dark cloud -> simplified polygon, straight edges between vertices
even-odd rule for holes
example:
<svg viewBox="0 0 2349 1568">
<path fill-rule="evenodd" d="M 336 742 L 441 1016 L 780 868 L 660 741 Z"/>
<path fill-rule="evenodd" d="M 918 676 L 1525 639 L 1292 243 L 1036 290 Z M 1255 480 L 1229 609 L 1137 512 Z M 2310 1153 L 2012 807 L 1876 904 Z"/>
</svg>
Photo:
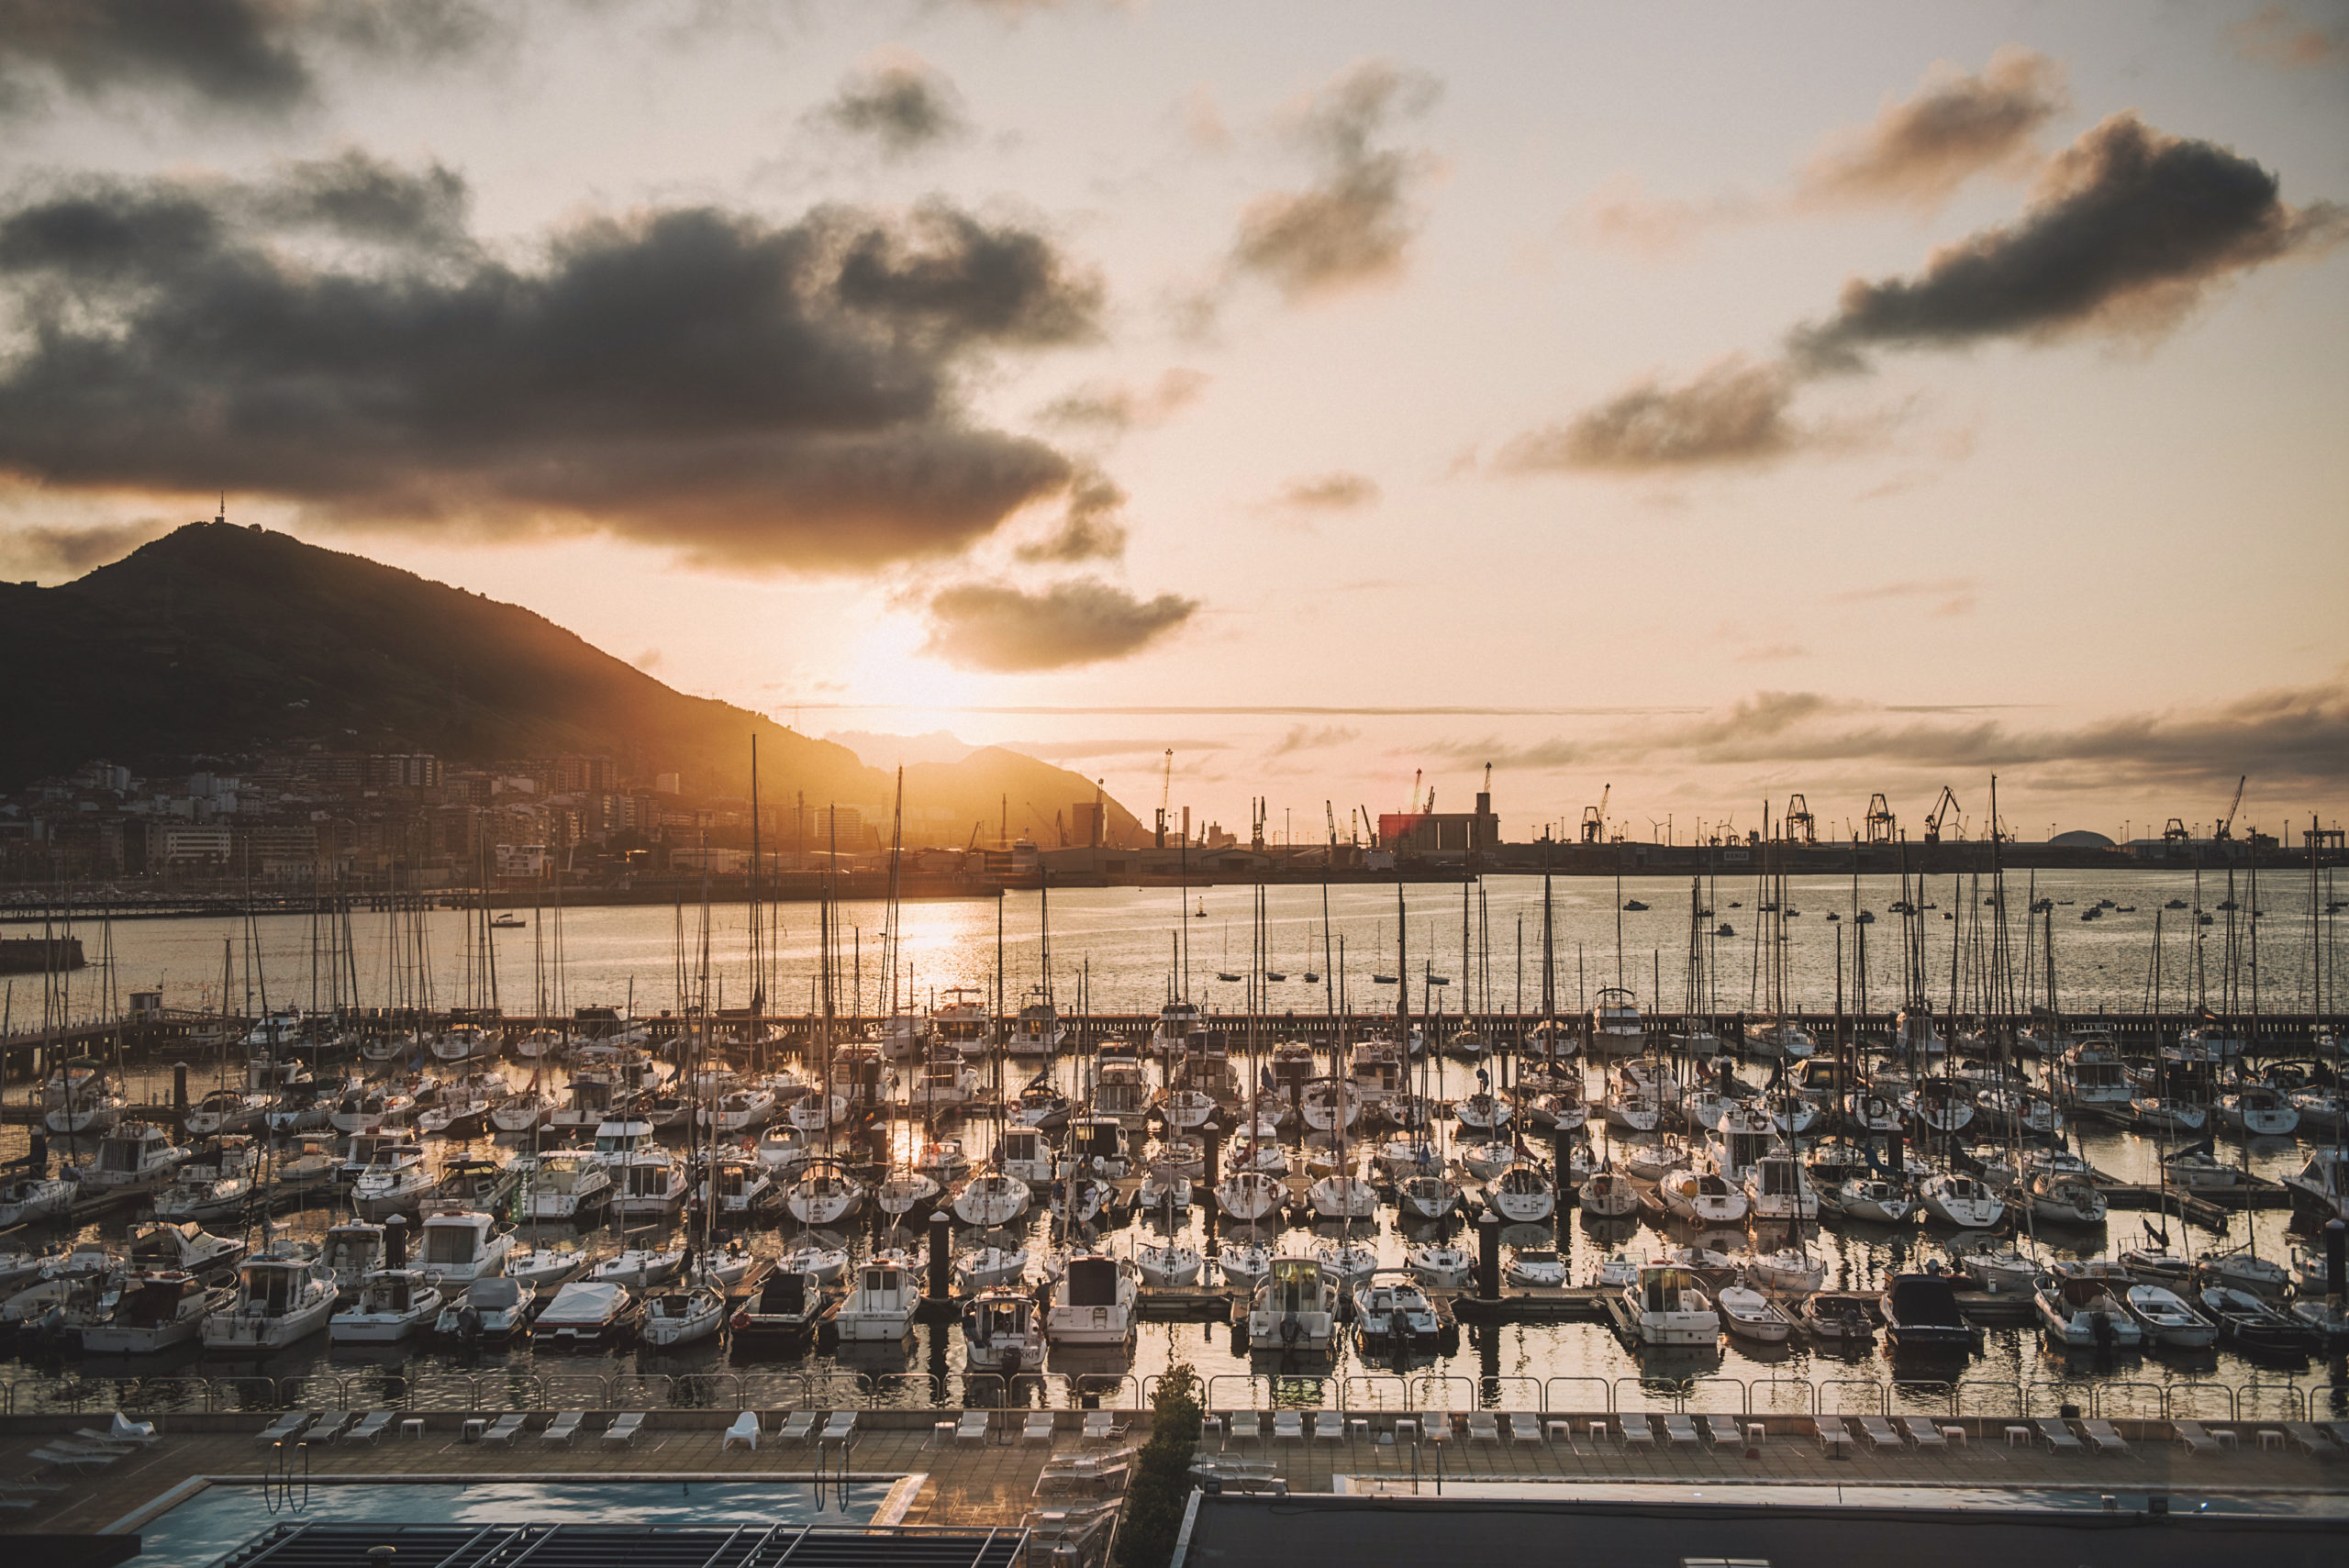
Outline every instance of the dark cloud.
<svg viewBox="0 0 2349 1568">
<path fill-rule="evenodd" d="M 320 54 L 337 51 L 360 58 L 413 62 L 470 50 L 499 32 L 507 20 L 495 8 L 473 0 L 0 0 L 0 109 L 28 107 L 58 90 L 85 99 L 111 98 L 126 93 L 166 93 L 221 112 L 278 117 L 314 100 Z"/>
<path fill-rule="evenodd" d="M 1068 504 L 1060 523 L 1049 536 L 1017 546 L 1015 552 L 1019 561 L 1034 563 L 1074 564 L 1096 560 L 1116 560 L 1123 555 L 1128 540 L 1127 530 L 1115 517 L 1128 497 L 1123 490 L 1097 470 L 1082 469 L 1070 484 Z"/>
<path fill-rule="evenodd" d="M 1096 429 L 1112 435 L 1159 426 L 1196 401 L 1211 379 L 1207 373 L 1182 367 L 1172 367 L 1148 386 L 1137 387 L 1119 383 L 1089 383 L 1046 405 L 1037 417 L 1044 423 L 1066 428 Z"/>
<path fill-rule="evenodd" d="M 1553 739 L 1526 745 L 1510 745 L 1494 736 L 1478 741 L 1442 741 L 1423 749 L 1434 758 L 1475 768 L 1488 763 L 1497 771 L 1547 771 L 1584 765 L 1590 755 L 1581 745 L 1561 739 Z"/>
<path fill-rule="evenodd" d="M 72 577 L 120 558 L 168 532 L 174 525 L 155 518 L 73 526 L 38 526 L 0 532 L 0 560 L 17 569 L 43 573 L 55 572 Z"/>
<path fill-rule="evenodd" d="M 437 169 L 401 183 L 351 157 L 249 186 L 189 182 L 88 183 L 0 212 L 0 470 L 55 489 L 265 494 L 343 522 L 604 531 L 672 548 L 696 562 L 753 570 L 851 568 L 957 550 L 1079 476 L 1070 460 L 1045 444 L 974 425 L 961 405 L 960 382 L 993 353 L 1072 342 L 1094 336 L 1101 290 L 1041 236 L 932 205 L 898 216 L 826 206 L 784 227 L 707 206 L 581 221 L 551 235 L 533 265 L 492 257 L 450 226 L 463 192 Z M 323 221 L 374 242 L 359 254 L 305 255 L 298 231 Z"/>
<path fill-rule="evenodd" d="M 1851 205 L 1893 201 L 1934 207 L 1948 198 L 1967 178 L 1985 171 L 2025 172 L 2037 159 L 2032 141 L 2038 130 L 2069 106 L 2061 66 L 2033 50 L 2009 46 L 1997 51 L 1978 76 L 1937 64 L 1909 98 L 1887 103 L 1872 125 L 1835 139 L 1801 174 L 1796 197 L 1798 205 Z"/>
<path fill-rule="evenodd" d="M 1787 417 L 1796 385 L 1784 368 L 1732 357 L 1719 363 L 1678 388 L 1645 382 L 1559 426 L 1519 436 L 1505 446 L 1497 462 L 1504 471 L 1522 473 L 1548 471 L 1632 472 L 1713 465 L 1752 464 L 1782 457 L 1806 443 L 1811 434 Z"/>
<path fill-rule="evenodd" d="M 2146 329 L 2166 326 L 2196 305 L 2208 288 L 2235 274 L 2339 236 L 2342 210 L 2325 203 L 2299 212 L 2280 201 L 2277 177 L 2259 165 L 2211 142 L 2167 136 L 2125 112 L 2099 123 L 2052 162 L 2022 219 L 1939 250 L 1918 278 L 1847 284 L 1835 316 L 1796 334 L 1798 354 L 1815 368 L 1854 368 L 1865 350 L 1881 347 L 1956 347 L 1999 337 L 2047 338 L 2083 328 Z"/>
<path fill-rule="evenodd" d="M 1195 738 L 1163 738 L 1154 737 L 1060 740 L 1046 741 L 1002 741 L 1003 749 L 1052 762 L 1146 756 L 1156 761 L 1169 747 L 1187 756 L 1202 752 L 1231 750 L 1228 741 Z"/>
<path fill-rule="evenodd" d="M 1280 508 L 1302 512 L 1341 512 L 1375 506 L 1383 495 L 1379 484 L 1366 475 L 1341 471 L 1287 481 L 1281 488 L 1272 504 Z"/>
<path fill-rule="evenodd" d="M 1272 747 L 1267 754 L 1273 758 L 1344 745 L 1361 739 L 1360 729 L 1346 726 L 1309 726 L 1298 724 L 1291 726 L 1282 739 Z"/>
<path fill-rule="evenodd" d="M 1434 79 L 1374 61 L 1357 64 L 1312 96 L 1296 117 L 1295 133 L 1322 165 L 1317 182 L 1301 191 L 1270 193 L 1254 200 L 1243 213 L 1231 260 L 1235 270 L 1264 278 L 1293 302 L 1362 284 L 1387 281 L 1400 272 L 1418 221 L 1410 205 L 1410 186 L 1426 161 L 1411 154 L 1373 145 L 1393 120 L 1423 112 L 1438 95 Z"/>
<path fill-rule="evenodd" d="M 890 156 L 905 156 L 967 134 L 969 127 L 959 93 L 947 76 L 917 58 L 892 59 L 850 75 L 820 114 L 827 121 L 847 132 L 870 139 Z"/>
<path fill-rule="evenodd" d="M 1034 593 L 1004 584 L 970 584 L 936 593 L 928 603 L 929 637 L 921 651 L 963 668 L 1002 673 L 1031 672 L 1092 663 L 1129 656 L 1181 628 L 1198 608 L 1197 601 L 1168 594 L 1145 601 L 1098 580 L 1080 579 Z"/>
</svg>

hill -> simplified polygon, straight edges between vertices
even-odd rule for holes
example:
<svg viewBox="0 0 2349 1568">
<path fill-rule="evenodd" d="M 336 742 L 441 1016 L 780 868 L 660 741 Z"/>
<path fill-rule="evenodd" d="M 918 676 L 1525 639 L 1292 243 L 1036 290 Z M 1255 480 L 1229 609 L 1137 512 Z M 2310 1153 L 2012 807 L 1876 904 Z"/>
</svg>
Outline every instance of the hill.
<svg viewBox="0 0 2349 1568">
<path fill-rule="evenodd" d="M 562 753 L 607 754 L 637 783 L 674 771 L 688 795 L 747 795 L 751 736 L 758 737 L 762 795 L 773 802 L 803 791 L 810 803 L 877 804 L 890 800 L 891 780 L 841 745 L 811 739 L 736 706 L 682 694 L 530 611 L 281 534 L 215 522 L 191 524 L 66 585 L 0 585 L 0 661 L 11 693 L 9 723 L 0 727 L 0 792 L 101 756 L 150 774 L 261 750 L 431 752 L 457 765 Z M 962 843 L 974 821 L 996 822 L 1007 792 L 1014 812 L 1032 799 L 1048 828 L 1053 814 L 1094 795 L 1089 779 L 992 749 L 949 766 L 908 770 L 908 817 L 939 829 L 925 836 Z M 1112 834 L 1139 832 L 1130 814 L 1111 804 Z"/>
</svg>

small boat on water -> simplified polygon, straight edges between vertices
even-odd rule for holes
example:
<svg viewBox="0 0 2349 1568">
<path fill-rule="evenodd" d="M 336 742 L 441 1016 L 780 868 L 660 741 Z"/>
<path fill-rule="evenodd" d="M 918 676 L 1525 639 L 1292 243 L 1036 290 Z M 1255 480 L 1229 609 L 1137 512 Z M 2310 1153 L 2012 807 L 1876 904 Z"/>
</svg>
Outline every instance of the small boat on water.
<svg viewBox="0 0 2349 1568">
<path fill-rule="evenodd" d="M 1716 1293 L 1715 1299 L 1723 1326 L 1733 1335 L 1761 1344 L 1778 1344 L 1787 1341 L 1795 1327 L 1794 1321 L 1781 1307 L 1759 1291 L 1745 1285 L 1730 1285 Z"/>
<path fill-rule="evenodd" d="M 1530 1288 L 1562 1288 L 1566 1283 L 1566 1265 L 1561 1255 L 1556 1251 L 1519 1249 L 1513 1254 L 1505 1272 L 1508 1284 Z"/>
<path fill-rule="evenodd" d="M 2122 1302 L 2141 1328 L 2147 1343 L 2176 1349 L 2206 1349 L 2217 1342 L 2218 1327 L 2166 1286 L 2140 1283 L 2128 1288 Z"/>
<path fill-rule="evenodd" d="M 2221 1342 L 2245 1354 L 2303 1359 L 2319 1350 L 2319 1339 L 2310 1327 L 2281 1312 L 2266 1300 L 2232 1286 L 2214 1285 L 2201 1291 L 2198 1300 L 2203 1313 L 2216 1322 Z"/>
<path fill-rule="evenodd" d="M 2053 1275 L 2035 1291 L 2035 1303 L 2042 1327 L 2050 1339 L 2072 1350 L 2130 1351 L 2143 1346 L 2144 1330 L 2107 1280 L 2096 1275 Z"/>
<path fill-rule="evenodd" d="M 676 1349 L 715 1336 L 725 1324 L 727 1305 L 725 1296 L 714 1286 L 701 1285 L 651 1293 L 646 1298 L 641 1334 L 643 1344 L 650 1349 Z"/>
<path fill-rule="evenodd" d="M 268 1352 L 283 1349 L 327 1327 L 335 1310 L 339 1294 L 332 1271 L 326 1266 L 315 1243 L 280 1240 L 245 1260 L 234 1297 L 225 1307 L 206 1315 L 199 1335 L 207 1351 Z"/>
<path fill-rule="evenodd" d="M 1423 1290 L 1408 1278 L 1374 1278 L 1355 1285 L 1352 1291 L 1358 1343 L 1366 1354 L 1439 1348 L 1445 1335 L 1445 1324 Z"/>
<path fill-rule="evenodd" d="M 562 1351 L 600 1350 L 624 1343 L 637 1335 L 644 1317 L 643 1306 L 624 1285 L 606 1280 L 575 1280 L 560 1287 L 553 1299 L 529 1326 L 533 1350 Z"/>
<path fill-rule="evenodd" d="M 1022 1290 L 1000 1285 L 983 1289 L 965 1305 L 961 1324 L 967 1365 L 1009 1377 L 1025 1369 L 1034 1371 L 1042 1366 L 1046 1348 L 1036 1298 Z"/>
<path fill-rule="evenodd" d="M 1413 1242 L 1405 1249 L 1406 1263 L 1410 1273 L 1431 1284 L 1444 1287 L 1458 1287 L 1467 1284 L 1474 1273 L 1475 1261 L 1465 1248 L 1441 1241 Z"/>
<path fill-rule="evenodd" d="M 61 1320 L 61 1336 L 92 1355 L 156 1354 L 195 1340 L 212 1313 L 228 1308 L 237 1298 L 233 1286 L 208 1286 L 201 1278 L 179 1269 L 132 1273 L 117 1290 L 82 1308 L 68 1308 Z"/>
<path fill-rule="evenodd" d="M 1269 1273 L 1254 1290 L 1246 1321 L 1247 1342 L 1251 1351 L 1309 1353 L 1328 1352 L 1334 1344 L 1337 1322 L 1338 1291 L 1315 1257 L 1283 1254 L 1272 1260 Z"/>
<path fill-rule="evenodd" d="M 1601 1303 L 1619 1332 L 1628 1340 L 1644 1347 L 1716 1347 L 1720 1334 L 1720 1318 L 1705 1288 L 1693 1273 L 1675 1265 L 1642 1265 L 1631 1283 L 1601 1296 Z"/>
<path fill-rule="evenodd" d="M 486 1276 L 471 1281 L 461 1296 L 446 1301 L 432 1328 L 437 1338 L 471 1346 L 494 1346 L 507 1343 L 529 1329 L 532 1312 L 547 1298 L 530 1280 L 504 1276 Z"/>
<path fill-rule="evenodd" d="M 1204 1269 L 1204 1257 L 1198 1249 L 1175 1238 L 1162 1241 L 1144 1242 L 1135 1249 L 1135 1262 L 1144 1284 L 1160 1288 L 1184 1288 L 1197 1284 Z"/>
<path fill-rule="evenodd" d="M 447 1297 L 426 1272 L 419 1269 L 382 1269 L 367 1273 L 354 1300 L 333 1314 L 328 1324 L 329 1341 L 338 1344 L 392 1344 L 428 1330 L 439 1317 Z"/>
<path fill-rule="evenodd" d="M 1871 1298 L 1853 1292 L 1818 1292 L 1803 1298 L 1797 1306 L 1797 1317 L 1806 1335 L 1823 1347 L 1844 1351 L 1861 1351 L 1873 1342 L 1875 1332 Z"/>
<path fill-rule="evenodd" d="M 914 1270 L 896 1259 L 885 1260 L 878 1255 L 859 1271 L 858 1280 L 834 1318 L 841 1341 L 894 1343 L 903 1340 L 909 1332 L 920 1300 Z"/>
<path fill-rule="evenodd" d="M 1577 1203 L 1585 1214 L 1598 1218 L 1622 1218 L 1636 1213 L 1639 1202 L 1638 1191 L 1628 1177 L 1611 1171 L 1599 1171 L 1592 1173 L 1581 1189 Z"/>
</svg>

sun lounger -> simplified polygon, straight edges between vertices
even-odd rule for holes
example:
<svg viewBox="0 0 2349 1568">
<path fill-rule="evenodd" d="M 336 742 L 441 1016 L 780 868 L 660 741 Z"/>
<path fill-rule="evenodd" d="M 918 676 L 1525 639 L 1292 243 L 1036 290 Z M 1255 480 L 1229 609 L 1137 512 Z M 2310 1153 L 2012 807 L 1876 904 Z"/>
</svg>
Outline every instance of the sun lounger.
<svg viewBox="0 0 2349 1568">
<path fill-rule="evenodd" d="M 779 1431 L 779 1441 L 805 1443 L 812 1440 L 823 1413 L 812 1411 L 801 1411 L 786 1414 Z"/>
<path fill-rule="evenodd" d="M 1685 1414 L 1667 1414 L 1663 1418 L 1666 1435 L 1675 1447 L 1698 1447 L 1701 1440 L 1692 1418 Z"/>
<path fill-rule="evenodd" d="M 306 1411 L 291 1411 L 285 1413 L 258 1434 L 257 1440 L 265 1443 L 271 1443 L 290 1440 L 311 1421 L 311 1413 Z"/>
<path fill-rule="evenodd" d="M 1902 1438 L 1885 1418 L 1876 1416 L 1865 1416 L 1858 1418 L 1862 1431 L 1871 1442 L 1874 1449 L 1879 1451 L 1888 1449 L 1898 1450 L 1903 1447 Z"/>
<path fill-rule="evenodd" d="M 1931 1418 L 1921 1416 L 1909 1416 L 1900 1418 L 1900 1427 L 1909 1440 L 1920 1449 L 1947 1447 L 1947 1440 L 1937 1424 Z"/>
<path fill-rule="evenodd" d="M 1430 1442 L 1443 1442 L 1451 1440 L 1453 1435 L 1453 1416 L 1447 1411 L 1437 1410 L 1424 1413 L 1421 1421 L 1423 1437 Z"/>
<path fill-rule="evenodd" d="M 2204 1428 L 2199 1421 L 2182 1420 L 2172 1422 L 2173 1440 L 2186 1447 L 2191 1456 L 2203 1457 L 2222 1452 L 2222 1446 Z"/>
<path fill-rule="evenodd" d="M 101 1468 L 113 1462 L 117 1456 L 93 1452 L 66 1451 L 52 1447 L 32 1449 L 29 1457 L 36 1461 L 49 1464 L 82 1468 Z"/>
<path fill-rule="evenodd" d="M 1831 1453 L 1850 1451 L 1854 1442 L 1842 1416 L 1821 1416 L 1814 1418 L 1814 1430 L 1821 1444 L 1823 1450 Z"/>
<path fill-rule="evenodd" d="M 1315 1440 L 1340 1441 L 1345 1437 L 1345 1418 L 1341 1413 L 1331 1411 L 1318 1411 L 1313 1414 L 1312 1435 Z"/>
<path fill-rule="evenodd" d="M 1466 1418 L 1467 1436 L 1471 1441 L 1497 1443 L 1499 1440 L 1497 1417 L 1492 1411 L 1479 1410 L 1469 1413 Z"/>
<path fill-rule="evenodd" d="M 2085 1445 L 2060 1418 L 2042 1418 L 2032 1423 L 2052 1452 L 2086 1452 Z"/>
<path fill-rule="evenodd" d="M 584 1421 L 585 1412 L 579 1410 L 566 1410 L 557 1414 L 540 1434 L 541 1440 L 550 1444 L 571 1445 Z"/>
<path fill-rule="evenodd" d="M 839 1442 L 845 1447 L 852 1443 L 858 1417 L 853 1409 L 832 1412 L 818 1438 L 818 1443 Z"/>
<path fill-rule="evenodd" d="M 1735 1418 L 1730 1416 L 1715 1414 L 1706 1417 L 1707 1432 L 1715 1447 L 1742 1447 L 1743 1440 L 1743 1434 Z"/>
<path fill-rule="evenodd" d="M 1655 1446 L 1657 1435 L 1651 1417 L 1643 1413 L 1618 1417 L 1618 1426 L 1623 1443 L 1628 1446 L 1645 1446 L 1652 1449 Z"/>
<path fill-rule="evenodd" d="M 1104 1409 L 1086 1413 L 1083 1431 L 1083 1440 L 1087 1442 L 1107 1442 L 1111 1435 L 1111 1414 Z"/>
<path fill-rule="evenodd" d="M 761 1418 L 756 1411 L 747 1409 L 740 1412 L 734 1421 L 726 1429 L 721 1440 L 721 1453 L 739 1444 L 755 1452 L 758 1447 L 762 1428 Z"/>
<path fill-rule="evenodd" d="M 2320 1424 L 2338 1443 L 2349 1448 L 2349 1420 L 2336 1420 Z"/>
<path fill-rule="evenodd" d="M 1053 1414 L 1048 1410 L 1030 1412 L 1024 1419 L 1021 1435 L 1022 1442 L 1049 1442 L 1052 1440 L 1055 1424 Z"/>
<path fill-rule="evenodd" d="M 372 1444 L 376 1443 L 395 1419 L 397 1412 L 388 1409 L 378 1409 L 365 1413 L 347 1435 L 348 1440 L 354 1442 L 363 1441 Z"/>
<path fill-rule="evenodd" d="M 1290 1409 L 1275 1411 L 1275 1416 L 1274 1435 L 1276 1440 L 1288 1441 L 1304 1441 L 1304 1433 L 1301 1412 Z"/>
<path fill-rule="evenodd" d="M 988 1436 L 989 1416 L 985 1409 L 966 1409 L 960 1415 L 955 1432 L 955 1439 L 958 1443 L 984 1443 Z"/>
<path fill-rule="evenodd" d="M 53 1438 L 49 1440 L 49 1446 L 71 1451 L 89 1453 L 100 1453 L 118 1457 L 127 1456 L 134 1451 L 132 1445 L 117 1444 L 100 1439 L 94 1440 L 86 1437 L 77 1435 L 70 1438 Z"/>
<path fill-rule="evenodd" d="M 1229 1447 L 1231 1441 L 1242 1439 L 1261 1442 L 1263 1437 L 1262 1414 L 1254 1409 L 1232 1412 L 1227 1418 L 1225 1446 Z"/>
<path fill-rule="evenodd" d="M 328 1444 L 338 1440 L 355 1418 L 352 1412 L 342 1409 L 327 1409 L 317 1412 L 314 1424 L 300 1437 L 303 1442 L 312 1444 Z"/>
<path fill-rule="evenodd" d="M 510 1447 L 514 1440 L 525 1428 L 529 1419 L 528 1413 L 507 1413 L 500 1415 L 482 1435 L 484 1444 L 494 1443 Z"/>
<path fill-rule="evenodd" d="M 602 1440 L 607 1443 L 621 1443 L 632 1445 L 646 1418 L 645 1412 L 624 1412 L 615 1416 L 602 1434 Z"/>
<path fill-rule="evenodd" d="M 2286 1423 L 2285 1429 L 2290 1441 L 2310 1456 L 2328 1459 L 2339 1456 L 2343 1450 L 2314 1422 Z"/>
<path fill-rule="evenodd" d="M 2099 1452 L 2127 1452 L 2129 1445 L 2109 1420 L 2089 1419 L 2082 1421 L 2082 1429 L 2087 1439 Z"/>
<path fill-rule="evenodd" d="M 1512 1442 L 1520 1443 L 1543 1443 L 1545 1440 L 1541 1414 L 1534 1412 L 1509 1412 L 1505 1418 Z"/>
<path fill-rule="evenodd" d="M 28 1493 L 47 1495 L 60 1493 L 68 1489 L 65 1484 L 28 1478 L 21 1478 L 14 1480 L 0 1480 L 0 1494 L 17 1494 Z"/>
</svg>

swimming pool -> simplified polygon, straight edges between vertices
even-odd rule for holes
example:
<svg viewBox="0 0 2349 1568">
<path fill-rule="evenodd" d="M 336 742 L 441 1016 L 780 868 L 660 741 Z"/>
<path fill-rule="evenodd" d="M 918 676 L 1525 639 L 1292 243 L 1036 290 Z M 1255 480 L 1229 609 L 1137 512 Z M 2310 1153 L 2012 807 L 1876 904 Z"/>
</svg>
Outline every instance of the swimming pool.
<svg viewBox="0 0 2349 1568">
<path fill-rule="evenodd" d="M 2225 1491 L 2186 1486 L 2148 1488 L 2141 1476 L 2132 1487 L 2110 1483 L 2103 1486 L 1837 1485 L 1815 1483 L 1631 1483 L 1559 1481 L 1533 1478 L 1498 1482 L 1444 1480 L 1442 1496 L 1485 1500 L 1513 1498 L 1655 1505 L 1733 1507 L 1768 1505 L 1810 1507 L 2024 1510 L 2067 1512 L 2143 1512 L 2151 1496 L 2161 1496 L 2171 1512 L 2349 1518 L 2349 1495 L 2277 1489 Z M 1332 1489 L 1358 1496 L 1438 1496 L 1433 1476 L 1412 1480 L 1392 1476 L 1338 1476 Z"/>
<path fill-rule="evenodd" d="M 154 1514 L 144 1508 L 112 1528 L 140 1536 L 139 1568 L 205 1568 L 271 1526 L 294 1522 L 632 1524 L 673 1528 L 720 1525 L 861 1525 L 902 1509 L 889 1507 L 893 1492 L 918 1484 L 916 1476 L 895 1481 L 832 1482 L 820 1489 L 811 1482 L 724 1482 L 632 1480 L 439 1482 L 314 1481 L 290 1487 L 239 1478 L 216 1480 Z"/>
</svg>

